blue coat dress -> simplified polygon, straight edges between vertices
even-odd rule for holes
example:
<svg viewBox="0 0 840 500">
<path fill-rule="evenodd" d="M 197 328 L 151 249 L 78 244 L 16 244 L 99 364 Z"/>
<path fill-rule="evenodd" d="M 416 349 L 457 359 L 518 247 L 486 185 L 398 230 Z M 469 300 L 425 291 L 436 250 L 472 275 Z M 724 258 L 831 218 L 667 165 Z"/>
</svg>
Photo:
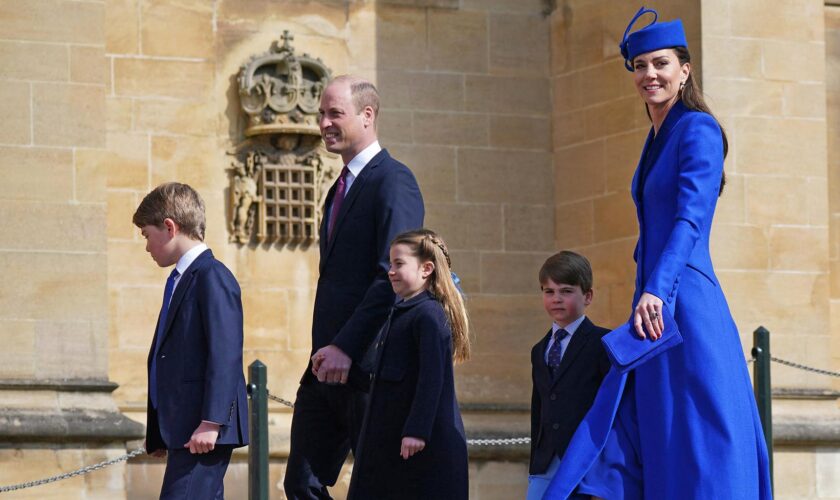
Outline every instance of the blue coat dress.
<svg viewBox="0 0 840 500">
<path fill-rule="evenodd" d="M 377 365 L 355 459 L 348 499 L 356 500 L 468 500 L 468 463 L 466 439 L 454 387 L 451 332 L 442 306 L 428 291 L 396 304 L 380 345 Z M 407 435 L 425 440 L 425 448 L 405 461 L 400 455 L 401 441 Z"/>
<path fill-rule="evenodd" d="M 768 457 L 740 339 L 710 259 L 709 238 L 723 167 L 722 139 L 719 124 L 708 114 L 690 110 L 677 101 L 656 136 L 650 131 L 631 187 L 637 210 L 640 233 L 634 256 L 637 264 L 635 305 L 644 291 L 661 298 L 672 313 L 683 338 L 683 343 L 651 359 L 624 377 L 613 369 L 605 379 L 591 410 L 577 431 L 544 498 L 567 498 L 579 484 L 578 492 L 610 499 L 767 499 L 771 497 Z"/>
</svg>

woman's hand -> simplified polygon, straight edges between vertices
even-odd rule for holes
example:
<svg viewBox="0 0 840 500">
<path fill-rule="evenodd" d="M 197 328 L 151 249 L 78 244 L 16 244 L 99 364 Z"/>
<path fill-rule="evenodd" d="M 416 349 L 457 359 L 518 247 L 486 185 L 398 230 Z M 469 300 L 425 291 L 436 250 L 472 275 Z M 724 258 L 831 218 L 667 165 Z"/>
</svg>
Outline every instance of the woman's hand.
<svg viewBox="0 0 840 500">
<path fill-rule="evenodd" d="M 656 340 L 660 338 L 664 329 L 664 322 L 662 316 L 663 301 L 659 298 L 645 291 L 640 298 L 636 306 L 634 313 L 634 326 L 638 335 L 642 338 L 646 338 L 645 330 L 650 333 L 651 340 Z"/>
<path fill-rule="evenodd" d="M 402 438 L 400 455 L 405 460 L 417 453 L 423 450 L 425 446 L 425 441 L 421 439 L 407 436 Z"/>
</svg>

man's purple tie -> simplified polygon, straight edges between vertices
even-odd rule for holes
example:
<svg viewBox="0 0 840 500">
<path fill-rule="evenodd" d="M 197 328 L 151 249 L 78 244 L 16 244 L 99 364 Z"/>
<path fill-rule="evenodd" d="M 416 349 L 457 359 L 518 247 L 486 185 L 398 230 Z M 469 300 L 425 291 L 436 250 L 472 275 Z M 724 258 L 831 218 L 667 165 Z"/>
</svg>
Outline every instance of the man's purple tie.
<svg viewBox="0 0 840 500">
<path fill-rule="evenodd" d="M 570 334 L 564 329 L 559 329 L 554 334 L 554 341 L 548 353 L 548 366 L 553 369 L 556 369 L 561 363 L 562 355 L 561 341 Z"/>
<path fill-rule="evenodd" d="M 176 267 L 171 273 L 166 282 L 158 327 L 155 336 L 155 343 L 149 375 L 149 394 L 153 408 L 157 408 L 157 386 L 156 361 L 158 356 L 158 352 L 163 338 L 170 302 L 174 291 L 175 281 L 179 274 Z"/>
<path fill-rule="evenodd" d="M 336 220 L 340 211 L 341 206 L 345 197 L 346 185 L 347 176 L 349 172 L 348 166 L 344 166 L 339 176 L 336 187 L 335 193 L 333 198 L 331 210 L 329 215 L 328 228 L 328 241 L 332 239 L 334 229 Z"/>
</svg>

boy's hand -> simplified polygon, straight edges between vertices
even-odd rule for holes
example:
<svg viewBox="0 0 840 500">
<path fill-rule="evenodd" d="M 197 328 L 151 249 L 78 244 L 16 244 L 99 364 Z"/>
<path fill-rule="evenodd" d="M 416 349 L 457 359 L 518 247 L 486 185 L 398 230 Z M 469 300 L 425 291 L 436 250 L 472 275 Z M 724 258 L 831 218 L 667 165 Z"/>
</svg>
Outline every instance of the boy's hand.
<svg viewBox="0 0 840 500">
<path fill-rule="evenodd" d="M 184 448 L 189 448 L 191 454 L 202 454 L 212 451 L 215 447 L 215 443 L 218 437 L 220 425 L 210 422 L 202 421 L 192 435 L 190 441 L 184 444 Z"/>
<path fill-rule="evenodd" d="M 334 345 L 328 345 L 318 350 L 312 357 L 313 367 L 313 374 L 315 374 L 319 382 L 330 384 L 346 384 L 352 361 L 341 349 Z"/>
<path fill-rule="evenodd" d="M 402 438 L 400 456 L 405 460 L 417 453 L 423 450 L 425 446 L 425 441 L 421 439 L 407 436 Z"/>
<path fill-rule="evenodd" d="M 165 458 L 167 453 L 165 449 L 160 449 L 152 451 L 149 451 L 146 447 L 146 440 L 144 440 L 143 445 L 143 447 L 150 456 L 157 458 Z"/>
</svg>

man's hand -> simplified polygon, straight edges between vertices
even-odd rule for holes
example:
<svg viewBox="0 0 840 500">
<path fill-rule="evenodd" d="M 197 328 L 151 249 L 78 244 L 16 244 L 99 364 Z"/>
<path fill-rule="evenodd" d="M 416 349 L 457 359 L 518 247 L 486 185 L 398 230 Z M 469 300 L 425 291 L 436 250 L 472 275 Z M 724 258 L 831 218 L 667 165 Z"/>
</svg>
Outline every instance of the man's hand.
<svg viewBox="0 0 840 500">
<path fill-rule="evenodd" d="M 408 436 L 402 438 L 400 456 L 405 460 L 417 453 L 423 450 L 425 446 L 425 441 L 421 439 Z"/>
<path fill-rule="evenodd" d="M 346 384 L 352 361 L 341 349 L 334 345 L 328 345 L 318 350 L 312 357 L 313 366 L 312 371 L 319 381 L 328 384 Z"/>
<path fill-rule="evenodd" d="M 144 440 L 143 445 L 143 447 L 150 456 L 157 458 L 165 458 L 167 453 L 165 449 L 160 449 L 151 451 L 147 449 L 146 440 Z"/>
<path fill-rule="evenodd" d="M 200 454 L 207 453 L 213 450 L 218 437 L 220 425 L 210 422 L 202 421 L 192 435 L 190 441 L 184 444 L 184 448 L 188 448 L 192 454 Z"/>
</svg>

